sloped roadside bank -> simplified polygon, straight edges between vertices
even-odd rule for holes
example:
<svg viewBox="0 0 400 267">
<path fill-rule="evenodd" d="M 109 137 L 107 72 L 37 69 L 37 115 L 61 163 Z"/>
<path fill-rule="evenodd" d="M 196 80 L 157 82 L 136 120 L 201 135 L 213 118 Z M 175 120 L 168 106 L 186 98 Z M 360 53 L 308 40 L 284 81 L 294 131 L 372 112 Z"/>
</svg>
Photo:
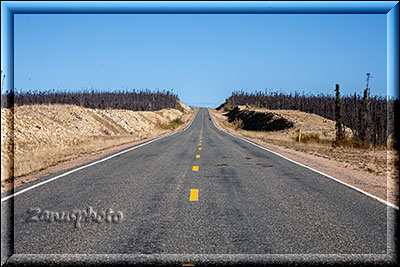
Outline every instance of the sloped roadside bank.
<svg viewBox="0 0 400 267">
<path fill-rule="evenodd" d="M 252 141 L 268 149 L 295 161 L 327 174 L 340 180 L 363 190 L 373 195 L 385 200 L 398 206 L 399 187 L 398 182 L 398 171 L 395 166 L 395 161 L 398 156 L 395 151 L 365 151 L 339 148 L 335 149 L 325 147 L 319 144 L 307 144 L 297 145 L 289 140 L 286 132 L 274 132 L 270 134 L 259 132 L 253 132 L 237 129 L 229 123 L 227 117 L 223 115 L 224 112 L 209 109 L 215 123 L 218 128 L 226 131 L 234 135 L 242 137 Z M 379 168 L 376 166 L 385 164 L 382 174 L 370 171 L 370 168 Z M 361 168 L 364 164 L 371 167 L 365 167 Z M 371 160 L 367 164 L 365 160 Z"/>
<path fill-rule="evenodd" d="M 275 113 L 269 112 L 267 113 L 263 112 L 259 112 L 251 110 L 243 110 L 238 107 L 236 107 L 226 114 L 228 118 L 228 122 L 232 123 L 240 124 L 241 128 L 246 130 L 261 131 L 275 131 L 288 129 L 294 127 L 294 122 L 286 118 Z"/>
<path fill-rule="evenodd" d="M 15 154 L 14 159 L 8 142 L 7 134 L 13 134 L 7 127 L 6 114 L 9 110 L 2 109 L 2 192 L 37 179 L 43 176 L 89 162 L 101 157 L 117 152 L 124 149 L 182 129 L 189 124 L 196 111 L 179 102 L 182 108 L 178 109 L 164 109 L 152 112 L 147 111 L 137 112 L 126 110 L 100 110 L 88 109 L 72 105 L 45 105 L 23 106 L 17 108 L 14 113 L 14 131 L 15 145 L 14 150 Z M 12 180 L 12 170 L 13 166 L 16 178 Z"/>
</svg>

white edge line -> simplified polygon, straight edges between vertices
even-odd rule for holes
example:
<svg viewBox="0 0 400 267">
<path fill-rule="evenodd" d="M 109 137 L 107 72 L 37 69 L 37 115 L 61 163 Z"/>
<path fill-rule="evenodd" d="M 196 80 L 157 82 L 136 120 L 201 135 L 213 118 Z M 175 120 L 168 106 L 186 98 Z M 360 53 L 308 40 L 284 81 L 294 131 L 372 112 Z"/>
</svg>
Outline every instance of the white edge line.
<svg viewBox="0 0 400 267">
<path fill-rule="evenodd" d="M 305 165 L 302 164 L 284 156 L 278 153 L 268 149 L 251 141 L 241 137 L 233 135 L 227 131 L 221 129 L 217 127 L 211 114 L 210 110 L 208 109 L 209 114 L 215 127 L 219 130 L 228 134 L 231 136 L 251 144 L 262 149 L 281 157 L 291 162 L 318 173 L 335 181 L 347 186 L 380 202 L 392 208 L 399 210 L 399 207 L 385 200 L 371 194 L 367 192 L 352 185 L 346 183 L 340 180 L 322 172 Z"/>
<path fill-rule="evenodd" d="M 190 127 L 198 113 L 198 109 L 194 116 L 188 126 L 187 126 L 182 130 L 177 131 L 164 136 L 159 137 L 138 145 L 119 152 L 110 156 L 77 168 L 64 173 L 44 181 L 31 186 L 27 188 L 21 190 L 3 198 L 1 198 L 1 202 L 5 201 L 23 193 L 50 182 L 78 171 L 89 167 L 105 161 L 117 156 L 128 152 L 146 145 L 159 140 L 173 135 L 179 132 L 185 131 Z"/>
</svg>

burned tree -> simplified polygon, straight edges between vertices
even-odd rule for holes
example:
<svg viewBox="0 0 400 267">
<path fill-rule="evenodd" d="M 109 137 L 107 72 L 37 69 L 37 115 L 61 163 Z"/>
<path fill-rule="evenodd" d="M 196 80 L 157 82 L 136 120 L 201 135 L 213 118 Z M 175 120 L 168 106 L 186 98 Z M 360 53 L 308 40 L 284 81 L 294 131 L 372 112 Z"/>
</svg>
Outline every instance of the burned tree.
<svg viewBox="0 0 400 267">
<path fill-rule="evenodd" d="M 362 95 L 357 94 L 346 96 L 340 96 L 341 104 L 341 122 L 344 135 L 344 126 L 348 127 L 352 130 L 354 140 L 357 144 L 362 145 L 386 146 L 389 138 L 394 141 L 394 123 L 388 123 L 388 118 L 394 118 L 394 108 L 388 108 L 399 104 L 399 99 L 389 98 L 378 96 L 370 96 L 370 91 L 369 84 L 371 76 L 367 74 L 367 88 Z M 335 97 L 331 95 L 320 94 L 316 95 L 300 93 L 288 94 L 271 90 L 267 92 L 258 91 L 250 93 L 242 91 L 235 91 L 226 101 L 231 109 L 238 105 L 249 105 L 273 110 L 276 109 L 295 109 L 304 112 L 316 114 L 331 120 L 336 120 Z"/>
<path fill-rule="evenodd" d="M 345 138 L 344 133 L 342 122 L 342 102 L 340 96 L 340 88 L 339 84 L 336 84 L 335 93 L 336 93 L 335 106 L 335 116 L 336 126 L 335 124 L 336 132 L 336 142 L 340 142 L 341 141 Z"/>
<path fill-rule="evenodd" d="M 136 111 L 148 111 L 159 110 L 165 108 L 176 108 L 177 104 L 178 96 L 169 91 L 129 90 L 108 91 L 104 92 L 92 90 L 72 91 L 61 91 L 50 90 L 46 91 L 16 91 L 14 95 L 7 95 L 7 97 L 12 97 L 14 105 L 52 104 L 71 104 L 81 106 L 88 108 L 106 109 L 110 108 L 117 109 L 126 109 Z"/>
</svg>

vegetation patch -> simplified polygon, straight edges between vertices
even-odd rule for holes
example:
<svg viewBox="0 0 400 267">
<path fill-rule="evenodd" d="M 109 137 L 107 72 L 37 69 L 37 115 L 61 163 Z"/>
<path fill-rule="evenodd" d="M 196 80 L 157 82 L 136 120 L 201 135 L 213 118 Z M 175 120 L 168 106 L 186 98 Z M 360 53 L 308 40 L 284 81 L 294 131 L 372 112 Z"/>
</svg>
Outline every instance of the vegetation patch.
<svg viewBox="0 0 400 267">
<path fill-rule="evenodd" d="M 301 143 L 306 144 L 316 144 L 327 145 L 331 145 L 332 143 L 332 141 L 326 139 L 322 139 L 318 133 L 307 133 L 301 135 Z M 294 142 L 295 141 L 298 141 L 298 135 L 297 135 L 293 137 Z"/>
<path fill-rule="evenodd" d="M 160 128 L 164 129 L 165 130 L 174 130 L 178 128 L 179 126 L 184 124 L 184 122 L 179 118 L 177 118 L 175 119 L 170 122 L 166 124 L 160 124 Z"/>
<path fill-rule="evenodd" d="M 235 107 L 228 113 L 226 115 L 228 118 L 228 122 L 233 123 L 235 128 L 240 128 L 245 130 L 262 131 L 277 131 L 284 130 L 290 128 L 294 126 L 293 122 L 278 114 L 271 112 L 258 112 L 244 109 L 242 111 L 239 107 Z"/>
</svg>

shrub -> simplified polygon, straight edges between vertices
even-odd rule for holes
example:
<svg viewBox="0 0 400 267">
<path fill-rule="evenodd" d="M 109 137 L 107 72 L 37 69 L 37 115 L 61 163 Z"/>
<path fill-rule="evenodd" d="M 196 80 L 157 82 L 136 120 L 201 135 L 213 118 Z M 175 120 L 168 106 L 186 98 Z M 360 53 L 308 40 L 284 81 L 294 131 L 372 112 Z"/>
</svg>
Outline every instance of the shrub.
<svg viewBox="0 0 400 267">
<path fill-rule="evenodd" d="M 243 120 L 241 119 L 237 119 L 237 118 L 232 122 L 232 126 L 233 125 L 235 129 L 239 129 L 243 128 Z"/>
<path fill-rule="evenodd" d="M 184 123 L 180 118 L 177 118 L 166 124 L 160 124 L 160 127 L 165 130 L 174 130 Z"/>
</svg>

